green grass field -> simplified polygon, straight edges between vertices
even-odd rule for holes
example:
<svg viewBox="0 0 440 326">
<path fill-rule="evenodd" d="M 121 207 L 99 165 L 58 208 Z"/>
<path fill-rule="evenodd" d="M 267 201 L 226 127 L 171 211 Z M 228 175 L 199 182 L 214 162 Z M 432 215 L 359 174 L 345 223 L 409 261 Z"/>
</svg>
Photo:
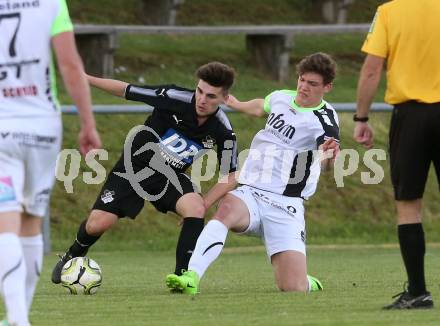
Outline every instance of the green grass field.
<svg viewBox="0 0 440 326">
<path fill-rule="evenodd" d="M 174 267 L 174 254 L 168 251 L 160 252 L 138 251 L 91 252 L 91 256 L 100 264 L 103 271 L 103 284 L 95 296 L 75 296 L 66 293 L 63 287 L 50 283 L 50 273 L 56 257 L 52 255 L 46 258 L 30 318 L 33 325 L 241 325 L 438 325 L 440 312 L 438 308 L 427 311 L 381 311 L 381 306 L 391 302 L 391 296 L 401 291 L 404 277 L 399 250 L 396 246 L 311 246 L 308 251 L 309 263 L 309 273 L 320 278 L 324 285 L 324 291 L 307 295 L 295 293 L 281 293 L 275 288 L 271 267 L 268 262 L 263 247 L 228 248 L 208 270 L 201 282 L 201 293 L 194 298 L 185 295 L 168 293 L 164 284 L 164 278 Z M 440 246 L 428 244 L 426 260 L 427 284 L 434 297 L 439 303 L 440 263 Z"/>
<path fill-rule="evenodd" d="M 368 171 L 361 160 L 360 170 L 344 179 L 346 187 L 336 188 L 332 174 L 322 175 L 316 195 L 307 204 L 306 216 L 309 247 L 309 273 L 323 280 L 325 291 L 308 295 L 278 292 L 274 284 L 272 271 L 259 240 L 230 235 L 225 252 L 207 273 L 201 284 L 202 293 L 195 298 L 169 294 L 164 285 L 164 276 L 174 269 L 174 246 L 179 232 L 177 215 L 159 214 L 148 202 L 136 221 L 125 219 L 119 223 L 94 246 L 91 255 L 103 268 L 103 284 L 96 296 L 72 296 L 50 282 L 50 274 L 57 257 L 53 254 L 46 257 L 41 278 L 30 317 L 32 325 L 289 325 L 439 325 L 440 313 L 438 308 L 428 311 L 381 312 L 380 307 L 391 302 L 391 296 L 401 291 L 405 274 L 398 247 L 389 243 L 396 243 L 395 215 L 387 161 L 379 162 L 385 172 L 384 180 L 379 185 L 362 185 L 359 173 Z M 281 84 L 272 80 L 256 69 L 246 48 L 244 36 L 169 36 L 121 35 L 115 55 L 116 78 L 134 83 L 143 78 L 147 84 L 174 83 L 187 87 L 195 86 L 194 70 L 200 65 L 213 59 L 233 65 L 239 75 L 232 92 L 242 99 L 264 96 L 275 89 L 296 88 L 295 66 L 302 57 L 313 52 L 323 51 L 332 55 L 338 63 L 338 72 L 333 91 L 325 98 L 330 102 L 354 102 L 358 75 L 363 59 L 360 49 L 364 36 L 360 34 L 295 36 L 290 62 L 291 76 L 288 82 Z M 319 22 L 318 1 L 298 0 L 254 1 L 250 7 L 246 0 L 187 0 L 177 18 L 178 24 L 190 25 L 315 23 Z M 74 184 L 75 194 L 67 194 L 61 182 L 56 182 L 51 205 L 51 239 L 54 252 L 64 251 L 74 238 L 78 225 L 87 215 L 102 185 L 87 185 L 78 178 Z M 77 0 L 69 3 L 74 22 L 113 24 L 142 24 L 138 0 L 115 0 L 110 7 L 107 0 Z M 108 172 L 119 155 L 127 132 L 135 125 L 143 123 L 147 115 L 120 115 L 97 115 L 97 124 L 110 160 L 102 163 Z M 427 241 L 440 243 L 440 197 L 436 178 L 432 170 L 426 189 L 423 220 Z M 440 246 L 428 244 L 426 259 L 427 283 L 436 303 L 440 304 Z M 230 118 L 237 132 L 240 150 L 248 147 L 253 136 L 264 124 L 264 120 L 231 113 Z M 379 0 L 357 0 L 352 8 L 349 17 L 350 22 L 370 22 Z M 376 133 L 376 147 L 386 151 L 389 113 L 376 113 L 370 118 Z M 358 149 L 362 159 L 364 151 L 352 141 L 353 124 L 350 113 L 340 113 L 342 147 Z M 64 148 L 76 148 L 78 126 L 77 117 L 64 116 Z M 131 104 L 93 89 L 93 104 Z M 61 103 L 71 103 L 58 77 Z M 382 103 L 385 85 L 383 80 L 375 100 Z M 83 164 L 79 173 L 92 171 Z M 0 320 L 4 314 L 4 307 L 0 304 Z M 213 185 L 212 181 L 204 184 L 204 190 Z"/>
</svg>

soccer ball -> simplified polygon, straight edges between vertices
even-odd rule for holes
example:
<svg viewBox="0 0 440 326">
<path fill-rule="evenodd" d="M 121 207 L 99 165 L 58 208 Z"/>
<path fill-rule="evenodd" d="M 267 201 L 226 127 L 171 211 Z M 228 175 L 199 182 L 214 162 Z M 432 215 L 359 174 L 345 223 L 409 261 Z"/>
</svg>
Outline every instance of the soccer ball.
<svg viewBox="0 0 440 326">
<path fill-rule="evenodd" d="M 87 257 L 77 257 L 68 261 L 63 267 L 61 273 L 61 285 L 67 289 L 70 294 L 95 294 L 102 281 L 102 273 L 98 264 L 93 260 Z"/>
</svg>

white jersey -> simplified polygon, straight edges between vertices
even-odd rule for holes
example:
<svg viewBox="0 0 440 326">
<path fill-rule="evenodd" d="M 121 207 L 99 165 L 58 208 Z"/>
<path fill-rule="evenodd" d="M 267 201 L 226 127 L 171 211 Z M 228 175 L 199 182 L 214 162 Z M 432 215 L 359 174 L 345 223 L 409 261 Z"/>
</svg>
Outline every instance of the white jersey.
<svg viewBox="0 0 440 326">
<path fill-rule="evenodd" d="M 59 33 L 74 30 L 70 20 L 65 0 L 1 0 L 0 5 L 0 33 L 1 37 L 0 46 L 0 118 L 16 118 L 33 116 L 44 117 L 59 116 L 59 106 L 56 96 L 55 79 L 51 51 L 51 38 Z"/>
<path fill-rule="evenodd" d="M 247 185 L 274 193 L 292 197 L 300 197 L 306 199 L 315 193 L 320 173 L 320 164 L 317 149 L 327 138 L 332 137 L 339 142 L 339 123 L 336 111 L 324 100 L 317 108 L 300 108 L 294 102 L 297 92 L 288 90 L 281 90 L 272 93 L 265 98 L 264 109 L 269 115 L 264 129 L 259 131 L 253 139 L 250 150 L 239 176 L 239 183 Z"/>
</svg>

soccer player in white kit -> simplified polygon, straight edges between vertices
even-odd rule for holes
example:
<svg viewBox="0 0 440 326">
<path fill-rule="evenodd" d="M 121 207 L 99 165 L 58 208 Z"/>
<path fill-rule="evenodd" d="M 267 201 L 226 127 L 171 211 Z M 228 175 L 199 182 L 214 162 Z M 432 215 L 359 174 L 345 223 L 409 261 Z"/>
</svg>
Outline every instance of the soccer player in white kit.
<svg viewBox="0 0 440 326">
<path fill-rule="evenodd" d="M 81 127 L 79 138 L 80 151 L 84 154 L 93 148 L 100 148 L 101 144 L 91 109 L 90 91 L 75 44 L 72 24 L 70 20 L 65 0 L 50 0 L 38 1 L 12 0 L 0 2 L 0 32 L 1 36 L 0 49 L 0 290 L 6 308 L 7 316 L 2 324 L 17 325 L 29 325 L 28 314 L 42 265 L 43 255 L 43 241 L 41 232 L 42 218 L 45 214 L 55 177 L 56 160 L 61 145 L 62 127 L 60 110 L 56 95 L 54 73 L 51 48 L 54 50 L 63 80 L 79 111 Z"/>
<path fill-rule="evenodd" d="M 322 284 L 315 278 L 307 275 L 305 240 L 304 201 L 315 192 L 321 169 L 331 163 L 339 151 L 339 124 L 336 112 L 329 103 L 323 100 L 323 96 L 332 89 L 332 83 L 335 76 L 336 65 L 329 55 L 322 53 L 317 53 L 306 57 L 297 66 L 298 75 L 297 90 L 286 90 L 274 91 L 264 99 L 256 99 L 246 102 L 240 102 L 232 96 L 227 105 L 236 110 L 250 114 L 259 115 L 265 112 L 269 114 L 265 127 L 257 133 L 252 142 L 249 154 L 242 168 L 238 179 L 239 187 L 225 195 L 211 221 L 207 224 L 199 237 L 187 271 L 181 277 L 171 273 L 166 279 L 167 286 L 191 294 L 197 293 L 200 279 L 208 267 L 219 255 L 223 247 L 229 230 L 241 234 L 256 235 L 262 238 L 274 270 L 276 286 L 282 291 L 295 291 L 306 292 L 322 290 Z"/>
</svg>

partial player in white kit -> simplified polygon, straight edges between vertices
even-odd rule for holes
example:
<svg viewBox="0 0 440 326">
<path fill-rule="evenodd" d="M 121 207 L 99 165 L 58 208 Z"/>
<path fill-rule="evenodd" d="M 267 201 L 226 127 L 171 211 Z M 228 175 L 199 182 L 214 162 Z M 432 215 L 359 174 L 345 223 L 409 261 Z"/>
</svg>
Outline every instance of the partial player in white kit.
<svg viewBox="0 0 440 326">
<path fill-rule="evenodd" d="M 65 0 L 52 0 L 36 1 L 12 0 L 0 2 L 0 31 L 1 35 L 0 50 L 0 287 L 7 314 L 5 322 L 11 325 L 29 325 L 28 314 L 42 265 L 43 253 L 43 241 L 41 232 L 42 218 L 45 214 L 55 177 L 56 159 L 61 146 L 62 128 L 60 110 L 56 95 L 54 72 L 51 51 L 53 47 L 64 82 L 80 113 L 81 130 L 79 136 L 80 149 L 83 154 L 94 148 L 99 148 L 101 144 L 91 109 L 90 92 L 81 61 L 75 46 L 72 24 L 70 20 Z"/>
<path fill-rule="evenodd" d="M 181 290 L 189 294 L 197 294 L 199 281 L 208 267 L 219 255 L 224 245 L 228 231 L 262 237 L 274 271 L 276 284 L 281 291 L 295 291 L 306 292 L 322 290 L 322 284 L 315 278 L 307 275 L 304 210 L 303 202 L 315 193 L 321 169 L 332 163 L 339 151 L 339 124 L 336 112 L 329 103 L 323 100 L 324 94 L 330 91 L 335 74 L 336 66 L 331 57 L 323 53 L 317 53 L 306 57 L 297 66 L 298 76 L 297 91 L 287 90 L 274 91 L 265 98 L 242 102 L 232 97 L 227 104 L 234 109 L 250 114 L 259 115 L 265 112 L 269 114 L 265 127 L 257 133 L 252 142 L 249 154 L 240 173 L 238 181 L 241 186 L 227 194 L 221 201 L 218 208 L 211 221 L 205 227 L 198 240 L 187 271 L 181 276 L 171 274 L 167 276 L 166 281 L 168 287 Z"/>
</svg>

